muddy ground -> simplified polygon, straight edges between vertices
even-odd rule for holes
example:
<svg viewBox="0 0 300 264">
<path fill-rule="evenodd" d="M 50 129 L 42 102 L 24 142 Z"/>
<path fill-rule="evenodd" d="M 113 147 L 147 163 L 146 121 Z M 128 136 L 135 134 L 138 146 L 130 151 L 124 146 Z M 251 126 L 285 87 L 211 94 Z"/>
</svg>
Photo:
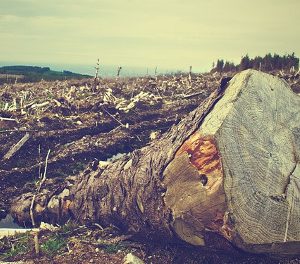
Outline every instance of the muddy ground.
<svg viewBox="0 0 300 264">
<path fill-rule="evenodd" d="M 215 74 L 209 74 L 166 76 L 135 78 L 104 79 L 96 80 L 90 79 L 78 80 L 6 85 L 0 86 L 0 217 L 5 217 L 14 198 L 23 193 L 36 190 L 44 174 L 47 179 L 46 183 L 54 192 L 61 188 L 67 177 L 71 180 L 75 180 L 78 174 L 88 166 L 93 166 L 93 162 L 107 162 L 123 154 L 146 145 L 153 139 L 158 137 L 200 104 L 211 92 L 219 87 L 222 78 L 233 74 Z M 132 252 L 149 263 L 298 263 L 296 258 L 288 260 L 280 260 L 270 257 L 249 255 L 233 249 L 230 254 L 221 252 L 207 252 L 182 244 L 170 245 L 126 240 L 113 244 L 117 251 L 110 252 L 93 240 L 94 229 L 85 228 L 84 235 L 79 232 L 67 237 L 61 249 L 63 253 L 43 254 L 36 259 L 32 248 L 7 259 L 32 259 L 36 263 L 59 263 L 121 263 L 126 253 Z M 275 74 L 285 79 L 296 93 L 300 93 L 300 77 L 298 73 L 290 73 L 276 72 Z M 10 250 L 8 241 L 0 243 L 0 255 Z M 44 241 L 53 235 L 45 233 Z M 116 237 L 122 237 L 122 234 L 112 234 Z M 82 242 L 83 237 L 88 237 L 87 241 Z M 77 243 L 71 243 L 75 238 Z"/>
</svg>

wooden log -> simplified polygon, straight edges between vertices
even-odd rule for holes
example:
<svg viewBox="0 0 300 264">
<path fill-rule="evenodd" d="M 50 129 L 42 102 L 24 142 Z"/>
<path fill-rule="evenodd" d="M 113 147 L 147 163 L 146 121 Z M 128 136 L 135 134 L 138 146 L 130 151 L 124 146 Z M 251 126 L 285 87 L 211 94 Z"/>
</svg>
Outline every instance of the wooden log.
<svg viewBox="0 0 300 264">
<path fill-rule="evenodd" d="M 166 241 L 179 238 L 193 245 L 217 247 L 210 242 L 212 237 L 217 235 L 226 239 L 238 247 L 251 252 L 260 253 L 300 254 L 300 168 L 299 164 L 300 148 L 300 97 L 293 93 L 285 81 L 273 76 L 253 70 L 247 70 L 238 74 L 212 95 L 178 124 L 174 126 L 158 140 L 154 140 L 150 145 L 125 156 L 106 167 L 90 168 L 85 171 L 72 186 L 62 185 L 61 192 L 45 190 L 36 198 L 35 215 L 41 218 L 54 218 L 58 221 L 72 217 L 82 223 L 97 222 L 102 226 L 113 224 L 127 232 L 148 237 L 162 238 Z M 21 221 L 29 219 L 28 208 L 31 195 L 25 194 L 16 200 L 10 211 Z"/>
</svg>

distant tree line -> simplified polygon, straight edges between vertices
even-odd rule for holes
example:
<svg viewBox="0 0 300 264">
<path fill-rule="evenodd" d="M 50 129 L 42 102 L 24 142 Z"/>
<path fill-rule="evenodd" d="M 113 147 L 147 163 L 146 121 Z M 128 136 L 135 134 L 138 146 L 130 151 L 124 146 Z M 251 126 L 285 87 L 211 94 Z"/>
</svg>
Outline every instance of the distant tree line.
<svg viewBox="0 0 300 264">
<path fill-rule="evenodd" d="M 240 63 L 236 65 L 232 62 L 225 61 L 222 59 L 218 59 L 216 63 L 213 64 L 213 68 L 210 72 L 230 72 L 239 71 L 251 68 L 264 71 L 283 70 L 289 70 L 293 67 L 295 71 L 299 69 L 299 58 L 295 57 L 295 53 L 281 56 L 275 53 L 274 54 L 268 53 L 264 57 L 258 56 L 251 58 L 247 55 L 242 57 Z"/>
<path fill-rule="evenodd" d="M 23 75 L 27 73 L 30 73 L 43 74 L 50 71 L 50 68 L 48 67 L 29 66 L 23 66 L 19 65 L 17 66 L 4 66 L 0 68 L 0 73 L 3 74 L 10 74 Z"/>
<path fill-rule="evenodd" d="M 65 70 L 61 72 L 52 70 L 48 67 L 28 66 L 4 66 L 0 68 L 0 84 L 6 82 L 10 83 L 15 81 L 16 77 L 18 80 L 18 82 L 35 82 L 43 80 L 50 81 L 56 80 L 75 79 L 89 78 L 92 76 L 74 73 L 70 71 Z M 11 76 L 14 76 L 13 80 Z"/>
</svg>

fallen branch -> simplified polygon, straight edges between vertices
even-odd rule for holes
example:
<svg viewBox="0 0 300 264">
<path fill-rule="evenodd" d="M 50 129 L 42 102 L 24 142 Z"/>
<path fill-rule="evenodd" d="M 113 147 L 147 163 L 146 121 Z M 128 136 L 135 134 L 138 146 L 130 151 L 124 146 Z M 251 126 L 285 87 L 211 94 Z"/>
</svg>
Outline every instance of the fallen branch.
<svg viewBox="0 0 300 264">
<path fill-rule="evenodd" d="M 116 118 L 111 114 L 103 107 L 102 106 L 103 111 L 104 111 L 111 117 L 121 125 L 121 126 L 126 127 L 126 125 L 124 125 L 121 121 Z"/>
<path fill-rule="evenodd" d="M 46 106 L 50 104 L 51 103 L 47 101 L 39 104 L 35 104 L 31 105 L 31 109 L 32 109 L 40 108 Z"/>
<path fill-rule="evenodd" d="M 36 196 L 36 194 L 34 194 L 32 198 L 31 204 L 30 207 L 30 216 L 32 224 L 33 228 L 34 227 L 36 226 L 34 217 L 33 208 Z"/>
<path fill-rule="evenodd" d="M 31 201 L 30 210 L 30 216 L 33 227 L 37 226 L 36 225 L 34 217 L 33 209 L 36 196 L 40 191 L 41 188 L 46 179 L 47 168 L 49 155 L 51 150 L 49 148 L 46 158 L 45 163 L 45 167 L 43 177 L 41 181 L 37 190 L 36 194 L 34 194 Z"/>
<path fill-rule="evenodd" d="M 0 121 L 16 121 L 16 119 L 10 118 L 8 118 L 0 117 Z"/>
<path fill-rule="evenodd" d="M 45 167 L 43 177 L 41 181 L 38 189 L 37 192 L 39 192 L 42 186 L 46 179 L 47 168 L 48 164 L 48 160 L 50 153 L 51 150 L 49 148 L 46 158 L 45 163 Z"/>
<path fill-rule="evenodd" d="M 19 151 L 22 146 L 27 142 L 30 137 L 29 133 L 26 133 L 22 138 L 22 139 L 17 142 L 5 155 L 3 159 L 4 160 L 8 160 L 18 151 Z"/>
<path fill-rule="evenodd" d="M 182 96 L 183 99 L 186 99 L 198 96 L 199 95 L 203 95 L 203 91 L 201 91 L 196 93 L 185 95 Z"/>
<path fill-rule="evenodd" d="M 0 133 L 6 133 L 21 132 L 42 132 L 40 130 L 36 130 L 28 129 L 24 130 L 18 129 L 14 129 L 10 130 L 6 130 L 0 131 Z"/>
</svg>

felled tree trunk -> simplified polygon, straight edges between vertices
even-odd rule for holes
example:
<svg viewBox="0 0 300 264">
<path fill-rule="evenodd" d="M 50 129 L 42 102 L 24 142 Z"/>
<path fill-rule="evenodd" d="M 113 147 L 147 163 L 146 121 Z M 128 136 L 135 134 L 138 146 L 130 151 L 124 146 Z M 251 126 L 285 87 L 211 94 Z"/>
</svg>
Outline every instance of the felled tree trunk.
<svg viewBox="0 0 300 264">
<path fill-rule="evenodd" d="M 149 145 L 128 155 L 104 168 L 93 165 L 82 174 L 72 186 L 68 186 L 62 191 L 51 192 L 44 189 L 37 197 L 34 204 L 35 218 L 54 217 L 58 220 L 65 219 L 71 216 L 82 223 L 95 222 L 105 225 L 113 224 L 128 232 L 147 236 L 152 235 L 166 239 L 177 237 L 191 244 L 205 246 L 213 234 L 219 234 L 240 248 L 253 252 L 285 253 L 300 254 L 300 167 L 299 163 L 300 149 L 300 97 L 294 94 L 285 82 L 273 76 L 252 70 L 247 70 L 236 75 L 228 84 L 224 84 L 195 110 L 160 138 Z M 32 195 L 26 194 L 15 201 L 11 211 L 21 220 L 30 219 L 29 210 Z"/>
</svg>

